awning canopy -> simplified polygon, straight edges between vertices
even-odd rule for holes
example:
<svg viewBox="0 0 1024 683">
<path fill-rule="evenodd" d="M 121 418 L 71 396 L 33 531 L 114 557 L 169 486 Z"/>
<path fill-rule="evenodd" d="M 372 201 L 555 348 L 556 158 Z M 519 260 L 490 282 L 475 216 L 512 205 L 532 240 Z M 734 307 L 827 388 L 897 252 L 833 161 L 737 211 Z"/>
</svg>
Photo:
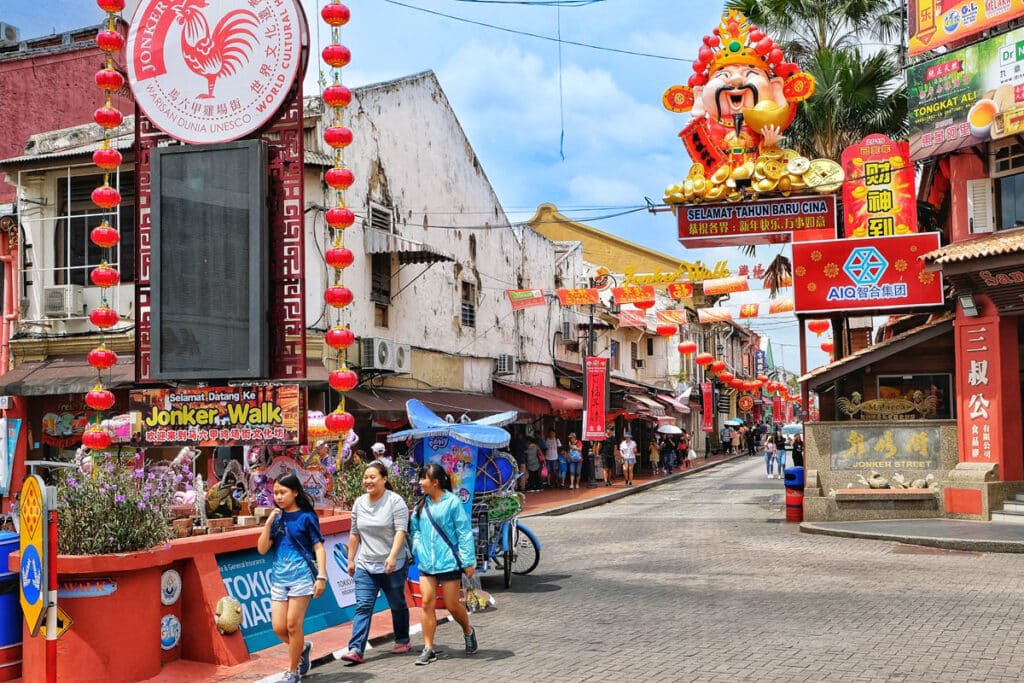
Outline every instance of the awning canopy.
<svg viewBox="0 0 1024 683">
<path fill-rule="evenodd" d="M 690 414 L 691 410 L 688 405 L 681 402 L 670 396 L 662 394 L 658 394 L 656 398 L 660 401 L 664 402 L 667 406 L 673 408 L 678 412 L 682 414 Z"/>
<path fill-rule="evenodd" d="M 524 412 L 535 415 L 558 414 L 572 414 L 581 413 L 583 409 L 583 400 L 581 396 L 572 392 L 556 387 L 526 385 L 504 382 L 495 380 L 493 384 L 495 397 L 516 405 Z"/>
<path fill-rule="evenodd" d="M 88 364 L 85 356 L 62 356 L 50 358 L 41 362 L 24 363 L 0 376 L 0 394 L 20 396 L 37 396 L 86 393 L 98 382 L 97 370 Z M 135 379 L 133 354 L 124 354 L 119 356 L 117 365 L 102 374 L 102 381 L 107 390 L 129 387 L 133 384 Z"/>
<path fill-rule="evenodd" d="M 450 391 L 379 388 L 375 389 L 353 389 L 345 394 L 346 400 L 356 404 L 349 409 L 367 411 L 386 417 L 406 416 L 406 402 L 415 399 L 440 416 L 451 414 L 456 421 L 464 414 L 472 418 L 519 410 L 516 406 L 486 394 Z"/>
<path fill-rule="evenodd" d="M 649 415 L 653 417 L 660 417 L 665 415 L 665 406 L 651 398 L 635 394 L 627 394 L 626 399 L 627 403 L 633 403 L 636 407 L 636 412 L 645 415 Z"/>
<path fill-rule="evenodd" d="M 366 253 L 375 254 L 397 254 L 400 264 L 419 263 L 431 263 L 455 260 L 450 256 L 434 247 L 384 231 L 371 228 L 364 228 L 364 248 Z"/>
</svg>

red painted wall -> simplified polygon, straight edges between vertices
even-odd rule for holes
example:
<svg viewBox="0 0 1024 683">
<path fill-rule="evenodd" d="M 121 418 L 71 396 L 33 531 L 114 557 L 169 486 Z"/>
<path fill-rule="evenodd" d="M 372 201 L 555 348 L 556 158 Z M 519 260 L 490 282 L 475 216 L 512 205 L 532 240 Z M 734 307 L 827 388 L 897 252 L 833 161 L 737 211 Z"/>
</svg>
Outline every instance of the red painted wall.
<svg viewBox="0 0 1024 683">
<path fill-rule="evenodd" d="M 949 157 L 950 162 L 951 210 L 949 235 L 951 243 L 978 237 L 984 235 L 972 235 L 969 230 L 967 204 L 966 181 L 971 180 L 988 178 L 988 174 L 981 160 L 975 154 L 966 152 L 961 154 L 954 154 Z"/>
</svg>

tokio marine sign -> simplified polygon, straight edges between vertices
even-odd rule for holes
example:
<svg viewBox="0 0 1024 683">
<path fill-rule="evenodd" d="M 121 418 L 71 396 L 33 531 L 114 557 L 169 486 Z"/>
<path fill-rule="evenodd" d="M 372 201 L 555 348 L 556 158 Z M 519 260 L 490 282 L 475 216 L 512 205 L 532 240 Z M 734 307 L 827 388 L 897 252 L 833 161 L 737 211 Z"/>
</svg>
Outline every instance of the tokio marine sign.
<svg viewBox="0 0 1024 683">
<path fill-rule="evenodd" d="M 129 31 L 126 52 L 128 77 L 136 102 L 153 124 L 170 136 L 187 143 L 206 144 L 225 142 L 242 138 L 266 124 L 285 102 L 302 66 L 302 49 L 307 37 L 305 17 L 296 0 L 143 0 L 136 11 Z"/>
</svg>

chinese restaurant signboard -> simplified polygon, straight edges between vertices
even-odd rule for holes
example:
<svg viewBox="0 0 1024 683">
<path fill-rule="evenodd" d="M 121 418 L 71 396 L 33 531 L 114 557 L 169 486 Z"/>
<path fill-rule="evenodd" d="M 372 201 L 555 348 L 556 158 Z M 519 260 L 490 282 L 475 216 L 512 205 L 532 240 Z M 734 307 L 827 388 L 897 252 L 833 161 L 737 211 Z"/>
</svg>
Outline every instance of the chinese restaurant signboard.
<svg viewBox="0 0 1024 683">
<path fill-rule="evenodd" d="M 936 272 L 926 272 L 920 256 L 939 247 L 939 233 L 923 233 L 875 239 L 845 239 L 793 244 L 794 298 L 797 313 L 818 313 L 857 310 L 907 309 L 941 305 L 944 301 L 941 275 Z"/>
<path fill-rule="evenodd" d="M 1024 134 L 1024 29 L 1017 29 L 908 68 L 908 115 L 910 156 L 915 160 L 943 154 L 990 140 Z"/>
<path fill-rule="evenodd" d="M 826 231 L 815 235 L 819 238 L 824 236 L 833 237 L 836 223 L 835 197 L 829 195 L 822 196 L 763 199 L 748 202 L 695 205 L 681 205 L 676 208 L 678 220 L 678 236 L 681 243 L 688 248 L 696 248 L 789 242 L 793 232 Z"/>
<path fill-rule="evenodd" d="M 862 470 L 866 472 L 874 470 L 919 469 L 937 469 L 940 465 L 939 455 L 941 446 L 939 427 L 856 427 L 832 426 L 831 431 L 831 470 Z"/>
<path fill-rule="evenodd" d="M 999 324 L 997 318 L 986 318 L 955 326 L 957 348 L 962 358 L 957 371 L 963 374 L 958 382 L 958 414 L 966 426 L 958 429 L 961 458 L 968 462 L 993 461 L 993 445 L 1000 442 L 1001 437 L 998 417 L 1001 413 L 1000 379 L 998 375 L 999 351 L 995 327 Z"/>
<path fill-rule="evenodd" d="M 247 445 L 290 445 L 300 443 L 299 412 L 299 387 L 295 385 L 251 386 L 134 390 L 130 392 L 130 409 L 133 414 L 133 442 L 157 446 L 174 445 L 214 446 Z"/>
<path fill-rule="evenodd" d="M 916 55 L 975 35 L 984 30 L 1024 14 L 1024 0 L 936 0 L 909 0 L 908 14 L 909 20 L 909 40 L 908 51 L 910 55 Z"/>
<path fill-rule="evenodd" d="M 914 167 L 909 158 L 909 147 L 906 141 L 895 142 L 883 135 L 869 135 L 858 144 L 846 148 L 842 155 L 842 165 L 846 179 L 843 186 L 844 236 L 856 238 L 889 236 L 917 232 L 917 221 L 914 185 L 915 181 Z"/>
</svg>

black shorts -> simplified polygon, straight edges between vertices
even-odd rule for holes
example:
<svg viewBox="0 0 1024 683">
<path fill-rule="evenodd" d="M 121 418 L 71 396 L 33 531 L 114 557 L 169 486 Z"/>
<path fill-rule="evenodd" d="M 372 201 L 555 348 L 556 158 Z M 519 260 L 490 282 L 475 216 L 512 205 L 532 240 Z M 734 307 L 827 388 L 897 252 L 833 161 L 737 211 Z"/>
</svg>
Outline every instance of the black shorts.
<svg viewBox="0 0 1024 683">
<path fill-rule="evenodd" d="M 436 579 L 438 583 L 443 583 L 449 581 L 459 580 L 463 572 L 461 571 L 449 571 L 436 574 L 430 574 L 425 572 L 421 572 L 421 576 L 427 576 Z"/>
</svg>

